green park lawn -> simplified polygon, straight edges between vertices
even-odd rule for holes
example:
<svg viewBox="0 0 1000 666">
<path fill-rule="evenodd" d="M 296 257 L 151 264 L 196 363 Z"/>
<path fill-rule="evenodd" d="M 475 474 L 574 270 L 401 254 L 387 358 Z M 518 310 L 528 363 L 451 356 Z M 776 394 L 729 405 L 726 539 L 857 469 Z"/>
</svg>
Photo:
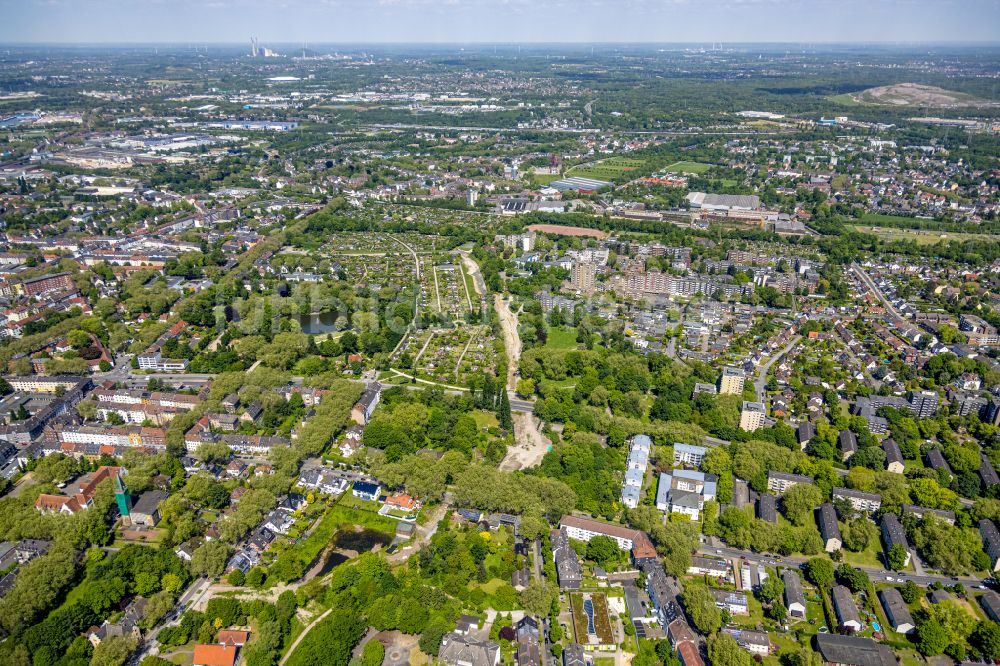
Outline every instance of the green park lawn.
<svg viewBox="0 0 1000 666">
<path fill-rule="evenodd" d="M 697 162 L 683 161 L 679 161 L 669 165 L 665 170 L 669 172 L 680 173 L 699 174 L 704 173 L 713 167 L 713 165 Z"/>
<path fill-rule="evenodd" d="M 549 328 L 545 347 L 551 349 L 573 349 L 577 348 L 578 344 L 576 340 L 577 336 L 577 329 L 574 327 Z"/>
</svg>

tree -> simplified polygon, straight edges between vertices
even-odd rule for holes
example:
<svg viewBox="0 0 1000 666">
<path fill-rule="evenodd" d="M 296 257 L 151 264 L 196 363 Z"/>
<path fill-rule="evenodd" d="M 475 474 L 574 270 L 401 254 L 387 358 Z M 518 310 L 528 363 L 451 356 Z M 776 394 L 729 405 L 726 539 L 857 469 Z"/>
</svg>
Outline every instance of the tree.
<svg viewBox="0 0 1000 666">
<path fill-rule="evenodd" d="M 859 552 L 865 550 L 872 541 L 878 538 L 878 528 L 869 520 L 863 517 L 859 517 L 848 522 L 844 534 L 844 544 L 850 551 Z"/>
<path fill-rule="evenodd" d="M 816 557 L 809 560 L 806 564 L 806 578 L 815 585 L 819 587 L 827 588 L 831 586 L 835 579 L 833 563 L 828 559 L 820 557 Z"/>
<path fill-rule="evenodd" d="M 795 484 L 785 492 L 782 498 L 782 505 L 786 516 L 794 525 L 801 526 L 812 520 L 813 511 L 823 502 L 823 493 L 817 486 L 806 484 Z"/>
<path fill-rule="evenodd" d="M 245 573 L 238 569 L 236 569 L 228 575 L 227 580 L 229 584 L 238 587 L 244 585 L 246 578 Z"/>
<path fill-rule="evenodd" d="M 697 629 L 702 633 L 708 635 L 715 633 L 722 625 L 721 614 L 715 603 L 714 597 L 705 585 L 688 585 L 683 595 L 683 602 L 689 616 Z"/>
<path fill-rule="evenodd" d="M 948 633 L 940 623 L 932 619 L 928 619 L 917 625 L 917 646 L 920 653 L 925 656 L 932 656 L 942 654 L 949 644 L 949 638 Z"/>
<path fill-rule="evenodd" d="M 501 389 L 500 394 L 501 392 L 497 414 L 500 426 L 505 430 L 509 431 L 513 428 L 513 424 L 510 404 L 508 395 L 506 389 Z"/>
<path fill-rule="evenodd" d="M 887 554 L 887 561 L 889 568 L 896 571 L 900 571 L 906 566 L 907 554 L 905 547 L 900 544 L 894 544 L 889 550 Z M 912 583 L 912 581 L 907 582 Z"/>
<path fill-rule="evenodd" d="M 362 654 L 362 666 L 381 666 L 385 653 L 384 645 L 378 639 L 371 639 L 365 645 Z"/>
<path fill-rule="evenodd" d="M 977 650 L 989 659 L 995 659 L 1000 658 L 1000 623 L 984 620 L 978 623 L 969 638 L 970 644 Z"/>
<path fill-rule="evenodd" d="M 908 580 L 899 590 L 904 601 L 908 604 L 913 604 L 922 596 L 922 590 L 913 580 Z"/>
<path fill-rule="evenodd" d="M 192 553 L 191 568 L 192 573 L 213 578 L 217 577 L 223 573 L 229 557 L 229 545 L 217 540 L 206 542 Z"/>
<path fill-rule="evenodd" d="M 112 636 L 102 641 L 95 649 L 90 662 L 90 666 L 123 666 L 128 658 L 138 645 L 138 639 L 130 635 L 120 637 Z"/>
<path fill-rule="evenodd" d="M 715 666 L 750 666 L 753 660 L 749 653 L 741 648 L 733 637 L 725 633 L 719 633 L 708 638 L 708 650 L 709 662 Z"/>
<path fill-rule="evenodd" d="M 554 595 L 551 586 L 543 581 L 535 579 L 520 594 L 520 601 L 522 606 L 531 614 L 537 617 L 544 617 L 548 615 L 551 608 Z"/>
<path fill-rule="evenodd" d="M 764 583 L 760 585 L 759 593 L 761 600 L 771 603 L 781 600 L 784 592 L 784 584 L 781 578 L 776 576 L 768 576 Z"/>
<path fill-rule="evenodd" d="M 847 564 L 842 564 L 837 570 L 836 577 L 839 582 L 847 587 L 853 592 L 857 593 L 868 589 L 870 582 L 867 573 L 860 569 L 851 566 Z"/>
<path fill-rule="evenodd" d="M 605 566 L 618 561 L 620 550 L 616 541 L 610 537 L 599 535 L 591 539 L 587 544 L 587 558 L 603 566 Z"/>
</svg>

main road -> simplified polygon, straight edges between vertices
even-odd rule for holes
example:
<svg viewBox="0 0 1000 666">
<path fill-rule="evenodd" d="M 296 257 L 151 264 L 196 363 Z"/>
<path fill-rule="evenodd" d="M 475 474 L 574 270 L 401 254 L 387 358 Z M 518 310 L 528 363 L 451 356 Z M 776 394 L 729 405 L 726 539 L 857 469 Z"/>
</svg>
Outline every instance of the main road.
<svg viewBox="0 0 1000 666">
<path fill-rule="evenodd" d="M 939 582 L 946 585 L 952 585 L 956 582 L 960 582 L 967 587 L 973 587 L 981 585 L 981 579 L 977 577 L 965 576 L 950 577 L 941 575 L 915 574 L 916 573 L 888 571 L 882 568 L 857 566 L 866 573 L 873 582 L 903 582 L 911 580 L 918 585 L 927 586 L 935 582 Z M 725 545 L 712 546 L 708 544 L 702 544 L 697 554 L 707 557 L 723 557 L 741 559 L 754 564 L 763 564 L 768 566 L 783 565 L 793 565 L 797 567 L 811 558 L 797 556 L 777 557 L 729 547 Z M 714 542 L 719 540 L 711 538 Z"/>
</svg>

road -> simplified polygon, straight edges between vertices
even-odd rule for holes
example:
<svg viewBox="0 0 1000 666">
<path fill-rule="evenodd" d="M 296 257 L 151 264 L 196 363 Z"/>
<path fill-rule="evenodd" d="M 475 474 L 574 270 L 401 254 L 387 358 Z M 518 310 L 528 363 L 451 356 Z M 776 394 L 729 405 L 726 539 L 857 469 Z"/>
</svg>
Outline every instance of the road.
<svg viewBox="0 0 1000 666">
<path fill-rule="evenodd" d="M 855 274 L 872 292 L 882 303 L 886 308 L 895 318 L 902 319 L 903 318 L 863 268 L 856 263 L 852 263 L 851 268 Z"/>
<path fill-rule="evenodd" d="M 156 644 L 156 638 L 161 630 L 167 627 L 178 625 L 185 609 L 197 606 L 211 589 L 212 583 L 210 579 L 201 577 L 194 580 L 184 593 L 180 596 L 173 610 L 166 617 L 166 622 L 162 622 L 151 631 L 145 633 L 139 645 L 127 663 L 133 665 L 140 663 L 146 656 L 157 655 L 159 650 Z"/>
<path fill-rule="evenodd" d="M 910 580 L 921 586 L 927 586 L 935 582 L 940 582 L 946 585 L 952 585 L 956 582 L 960 582 L 967 587 L 974 587 L 981 584 L 981 578 L 966 576 L 951 577 L 940 575 L 934 575 L 887 571 L 881 568 L 860 566 L 856 567 L 866 572 L 873 582 L 904 582 Z M 744 559 L 748 562 L 770 566 L 781 565 L 792 565 L 797 566 L 812 558 L 791 556 L 781 558 L 733 548 L 723 545 L 715 547 L 703 544 L 697 553 L 707 557 L 717 557 L 721 556 L 729 558 Z"/>
<path fill-rule="evenodd" d="M 758 402 L 764 403 L 766 395 L 766 384 L 768 372 L 772 365 L 786 354 L 801 340 L 801 336 L 796 336 L 791 342 L 761 365 L 758 369 L 757 377 L 754 383 Z"/>
</svg>

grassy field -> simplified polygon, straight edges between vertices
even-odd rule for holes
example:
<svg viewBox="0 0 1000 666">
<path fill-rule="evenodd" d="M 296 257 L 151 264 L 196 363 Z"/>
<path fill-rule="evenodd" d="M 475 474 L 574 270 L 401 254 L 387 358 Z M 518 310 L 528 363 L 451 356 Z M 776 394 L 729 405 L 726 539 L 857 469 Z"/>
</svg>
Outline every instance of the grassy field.
<svg viewBox="0 0 1000 666">
<path fill-rule="evenodd" d="M 567 176 L 574 176 L 611 181 L 621 181 L 631 179 L 631 173 L 645 165 L 645 160 L 615 157 L 603 160 L 596 163 L 574 167 L 567 172 Z"/>
<path fill-rule="evenodd" d="M 666 167 L 666 171 L 678 173 L 700 174 L 707 171 L 713 167 L 713 165 L 697 162 L 679 161 Z"/>
<path fill-rule="evenodd" d="M 574 327 L 561 327 L 557 328 L 549 328 L 548 335 L 545 345 L 546 348 L 555 349 L 573 349 L 577 348 L 578 344 L 576 340 L 578 330 Z"/>
<path fill-rule="evenodd" d="M 1000 236 L 995 235 L 962 233 L 895 228 L 891 227 L 876 227 L 857 224 L 849 226 L 859 232 L 874 235 L 884 240 L 895 241 L 912 241 L 922 245 L 928 245 L 951 241 L 982 240 L 1000 240 Z"/>
</svg>

